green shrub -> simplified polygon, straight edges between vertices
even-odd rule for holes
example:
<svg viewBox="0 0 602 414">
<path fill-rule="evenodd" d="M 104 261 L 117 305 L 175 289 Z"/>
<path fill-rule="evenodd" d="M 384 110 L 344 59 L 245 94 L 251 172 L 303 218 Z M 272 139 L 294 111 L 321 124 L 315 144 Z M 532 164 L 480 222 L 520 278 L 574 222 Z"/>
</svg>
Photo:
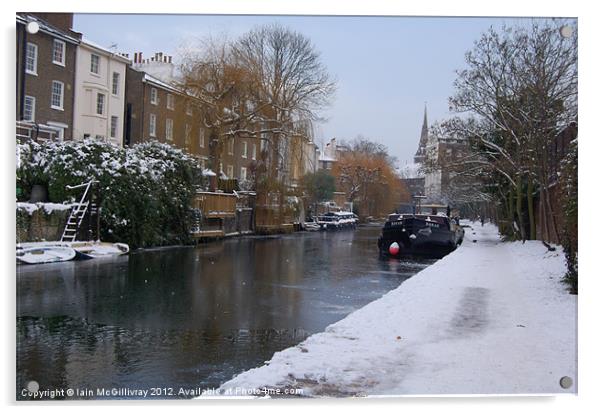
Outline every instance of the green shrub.
<svg viewBox="0 0 602 414">
<path fill-rule="evenodd" d="M 190 211 L 189 206 L 197 185 L 201 185 L 200 167 L 194 158 L 171 146 L 154 141 L 145 142 L 126 149 L 95 140 L 61 142 L 27 143 L 18 146 L 17 185 L 23 189 L 23 198 L 27 198 L 34 184 L 48 185 L 50 202 L 73 201 L 81 197 L 81 190 L 68 190 L 65 186 L 81 184 L 93 179 L 97 181 L 98 202 L 100 206 L 101 238 L 108 241 L 121 241 L 137 247 L 189 242 Z"/>
</svg>

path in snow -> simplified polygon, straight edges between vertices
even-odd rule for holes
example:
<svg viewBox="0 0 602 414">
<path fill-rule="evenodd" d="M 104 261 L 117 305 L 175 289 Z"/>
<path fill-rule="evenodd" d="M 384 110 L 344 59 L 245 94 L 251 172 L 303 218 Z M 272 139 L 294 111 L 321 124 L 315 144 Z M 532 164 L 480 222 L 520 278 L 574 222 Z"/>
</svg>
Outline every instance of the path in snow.
<svg viewBox="0 0 602 414">
<path fill-rule="evenodd" d="M 569 376 L 576 382 L 576 319 L 577 297 L 569 294 L 561 280 L 565 270 L 562 251 L 549 252 L 540 241 L 501 243 L 495 226 L 472 224 L 473 228 L 467 228 L 464 245 L 456 251 L 404 282 L 401 286 L 296 346 L 277 353 L 263 366 L 243 373 L 222 385 L 220 391 L 230 395 L 240 395 L 246 390 L 264 387 L 285 388 L 302 388 L 305 396 L 400 395 L 433 394 L 522 394 L 576 392 L 576 384 L 565 390 L 559 386 L 560 377 Z"/>
</svg>

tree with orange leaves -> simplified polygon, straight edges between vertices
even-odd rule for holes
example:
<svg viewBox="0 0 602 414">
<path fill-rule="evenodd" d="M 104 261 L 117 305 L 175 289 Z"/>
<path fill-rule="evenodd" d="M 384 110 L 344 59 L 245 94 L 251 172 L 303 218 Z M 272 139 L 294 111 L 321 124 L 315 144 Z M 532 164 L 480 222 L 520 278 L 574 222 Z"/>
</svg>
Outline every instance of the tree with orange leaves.
<svg viewBox="0 0 602 414">
<path fill-rule="evenodd" d="M 379 217 L 392 213 L 398 206 L 401 200 L 406 196 L 407 190 L 396 173 L 394 166 L 396 161 L 394 157 L 389 156 L 386 146 L 369 140 L 359 136 L 350 144 L 342 146 L 347 150 L 343 150 L 333 168 L 333 174 L 336 179 L 337 189 L 346 193 L 347 200 L 354 203 L 354 208 L 362 217 L 371 216 Z"/>
</svg>

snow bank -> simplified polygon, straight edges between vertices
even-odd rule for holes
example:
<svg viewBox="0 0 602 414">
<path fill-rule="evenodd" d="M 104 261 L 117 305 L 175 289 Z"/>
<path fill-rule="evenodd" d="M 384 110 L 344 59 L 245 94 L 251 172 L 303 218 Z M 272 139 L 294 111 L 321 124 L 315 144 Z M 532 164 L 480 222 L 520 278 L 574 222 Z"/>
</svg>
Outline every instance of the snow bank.
<svg viewBox="0 0 602 414">
<path fill-rule="evenodd" d="M 31 215 L 39 209 L 43 208 L 46 214 L 50 214 L 54 211 L 59 211 L 70 210 L 75 204 L 44 203 L 40 202 L 36 203 L 18 202 L 16 204 L 17 209 L 22 209 L 26 210 L 29 215 Z"/>
<path fill-rule="evenodd" d="M 514 243 L 501 243 L 494 225 L 475 225 L 474 229 L 466 228 L 465 243 L 459 249 L 406 281 L 399 287 L 296 346 L 277 353 L 264 366 L 244 372 L 221 386 L 220 392 L 230 395 L 240 395 L 245 389 L 278 388 L 301 388 L 305 396 L 318 395 L 340 396 L 359 395 L 474 394 L 486 393 L 518 394 L 576 392 L 576 384 L 565 390 L 559 386 L 560 377 L 568 376 L 576 381 L 576 296 L 569 295 L 561 279 L 566 271 L 561 249 L 550 253 L 540 242 Z"/>
</svg>

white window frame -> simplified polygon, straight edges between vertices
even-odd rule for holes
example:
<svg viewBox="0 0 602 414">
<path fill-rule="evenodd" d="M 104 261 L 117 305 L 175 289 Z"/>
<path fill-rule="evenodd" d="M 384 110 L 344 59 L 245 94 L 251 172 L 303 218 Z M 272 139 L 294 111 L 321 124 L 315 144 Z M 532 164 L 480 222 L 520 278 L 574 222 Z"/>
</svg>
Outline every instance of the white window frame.
<svg viewBox="0 0 602 414">
<path fill-rule="evenodd" d="M 112 138 L 116 138 L 118 133 L 118 129 L 119 117 L 114 115 L 110 117 L 110 137 Z"/>
<path fill-rule="evenodd" d="M 32 96 L 26 95 L 25 94 L 24 101 L 24 107 L 23 120 L 26 121 L 35 122 L 35 112 L 36 98 Z M 31 101 L 31 115 L 28 119 L 26 116 L 26 109 L 28 100 Z"/>
<path fill-rule="evenodd" d="M 119 96 L 120 78 L 120 73 L 118 72 L 113 72 L 111 82 L 112 82 L 111 87 L 111 91 L 113 96 Z"/>
<path fill-rule="evenodd" d="M 64 139 L 64 135 L 65 131 L 68 127 L 68 125 L 64 123 L 49 121 L 48 120 L 47 125 L 56 131 L 57 135 L 56 137 L 59 141 L 63 141 Z"/>
<path fill-rule="evenodd" d="M 242 152 L 241 157 L 246 159 L 248 156 L 248 145 L 246 141 L 243 141 Z"/>
<path fill-rule="evenodd" d="M 252 146 L 252 160 L 256 160 L 257 148 L 256 143 L 253 143 Z"/>
<path fill-rule="evenodd" d="M 26 73 L 32 75 L 37 76 L 37 72 L 38 52 L 38 45 L 34 43 L 30 42 L 28 42 L 26 48 L 25 70 Z M 33 70 L 28 69 L 29 54 L 30 46 L 32 46 L 34 51 L 33 54 Z"/>
<path fill-rule="evenodd" d="M 158 105 L 159 100 L 158 97 L 158 92 L 157 88 L 152 87 L 150 93 L 150 103 L 154 105 Z"/>
<path fill-rule="evenodd" d="M 59 110 L 64 110 L 64 98 L 65 90 L 64 83 L 60 81 L 54 80 L 53 80 L 51 84 L 51 100 L 50 105 L 52 109 Z M 60 85 L 61 89 L 60 96 L 60 105 L 55 105 L 53 104 L 55 93 L 54 89 L 55 85 Z"/>
<path fill-rule="evenodd" d="M 100 75 L 100 56 L 96 54 L 92 53 L 90 55 L 90 73 L 96 75 Z M 92 70 L 94 69 L 94 57 L 96 57 L 97 58 L 96 71 Z"/>
<path fill-rule="evenodd" d="M 227 170 L 226 174 L 230 179 L 233 178 L 234 178 L 234 170 L 233 165 L 227 165 Z"/>
<path fill-rule="evenodd" d="M 150 115 L 149 113 L 149 135 L 152 137 L 156 137 L 156 115 L 151 113 Z"/>
<path fill-rule="evenodd" d="M 166 140 L 172 141 L 173 139 L 173 119 L 167 117 L 165 125 L 166 129 L 165 132 Z"/>
<path fill-rule="evenodd" d="M 234 153 L 234 139 L 232 138 L 230 138 L 227 145 L 228 145 L 228 153 L 229 155 L 233 155 Z"/>
<path fill-rule="evenodd" d="M 96 106 L 96 112 L 95 110 L 96 115 L 103 115 L 105 114 L 106 100 L 106 95 L 103 93 L 97 93 Z M 101 112 L 99 112 L 99 104 L 101 105 L 100 110 L 101 108 Z M 102 96 L 102 99 L 99 98 Z"/>
<path fill-rule="evenodd" d="M 245 167 L 241 167 L 240 174 L 240 180 L 242 181 L 246 181 L 247 179 L 247 168 Z"/>
<path fill-rule="evenodd" d="M 56 64 L 60 66 L 65 66 L 66 44 L 65 42 L 57 39 L 53 39 L 52 58 L 52 63 Z M 57 45 L 61 45 L 62 49 L 61 56 L 61 60 L 55 60 L 55 56 L 56 50 Z"/>
<path fill-rule="evenodd" d="M 175 110 L 175 98 L 173 94 L 169 94 L 168 92 L 166 100 L 166 105 L 167 109 L 171 110 Z"/>
<path fill-rule="evenodd" d="M 203 127 L 199 128 L 199 146 L 200 148 L 204 148 L 205 146 L 205 131 Z"/>
</svg>

